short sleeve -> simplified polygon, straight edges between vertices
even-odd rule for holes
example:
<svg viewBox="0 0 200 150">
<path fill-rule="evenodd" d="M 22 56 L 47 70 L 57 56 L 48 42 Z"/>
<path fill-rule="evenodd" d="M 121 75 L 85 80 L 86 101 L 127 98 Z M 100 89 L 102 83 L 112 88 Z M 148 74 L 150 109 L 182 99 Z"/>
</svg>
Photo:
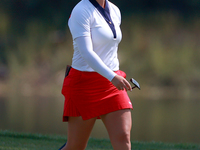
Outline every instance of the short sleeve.
<svg viewBox="0 0 200 150">
<path fill-rule="evenodd" d="M 83 9 L 79 7 L 75 7 L 72 12 L 68 22 L 68 25 L 73 38 L 73 40 L 77 38 L 77 37 L 86 36 L 90 36 L 90 16 L 89 12 L 85 9 Z"/>
</svg>

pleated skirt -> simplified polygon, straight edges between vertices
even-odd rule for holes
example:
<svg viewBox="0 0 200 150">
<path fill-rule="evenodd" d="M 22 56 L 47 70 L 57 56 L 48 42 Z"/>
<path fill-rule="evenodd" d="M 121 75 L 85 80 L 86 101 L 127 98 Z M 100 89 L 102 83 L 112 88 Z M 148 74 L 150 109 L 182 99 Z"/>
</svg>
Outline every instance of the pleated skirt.
<svg viewBox="0 0 200 150">
<path fill-rule="evenodd" d="M 99 120 L 100 116 L 111 112 L 123 109 L 133 109 L 133 107 L 128 95 L 127 94 L 126 90 L 119 90 L 107 79 L 102 76 L 96 72 L 86 72 L 77 70 L 73 68 L 72 67 L 68 75 L 69 76 L 66 76 L 63 83 L 62 92 L 65 98 L 63 114 L 63 121 L 66 122 L 70 116 L 72 117 L 76 117 L 81 116 L 83 120 L 85 120 L 97 117 Z M 119 71 L 115 71 L 115 73 L 121 76 L 126 77 L 126 75 L 124 71 L 118 70 Z"/>
</svg>

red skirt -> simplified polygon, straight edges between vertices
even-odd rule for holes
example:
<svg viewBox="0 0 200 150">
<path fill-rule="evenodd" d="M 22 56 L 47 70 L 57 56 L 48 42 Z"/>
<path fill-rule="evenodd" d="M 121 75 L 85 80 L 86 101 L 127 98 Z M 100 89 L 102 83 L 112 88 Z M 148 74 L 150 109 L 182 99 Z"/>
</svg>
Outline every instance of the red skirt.
<svg viewBox="0 0 200 150">
<path fill-rule="evenodd" d="M 75 69 L 71 68 L 71 69 L 67 77 L 65 77 L 62 90 L 62 93 L 65 97 L 65 99 L 63 117 L 63 122 L 68 121 L 68 116 L 75 117 L 81 116 L 83 120 L 85 120 L 90 119 L 95 117 L 100 118 L 99 116 L 115 111 L 123 109 L 133 109 L 132 104 L 127 94 L 126 90 L 119 90 L 107 79 L 102 76 L 96 72 L 87 72 L 79 71 Z M 115 71 L 115 73 L 121 76 L 126 77 L 126 75 L 123 71 L 117 70 L 119 71 Z"/>
</svg>

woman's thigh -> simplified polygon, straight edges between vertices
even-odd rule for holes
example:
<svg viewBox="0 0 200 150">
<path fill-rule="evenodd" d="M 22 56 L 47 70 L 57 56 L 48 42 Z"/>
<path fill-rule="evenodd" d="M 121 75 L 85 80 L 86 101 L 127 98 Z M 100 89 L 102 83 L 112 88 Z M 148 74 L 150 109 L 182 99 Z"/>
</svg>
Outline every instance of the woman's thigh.
<svg viewBox="0 0 200 150">
<path fill-rule="evenodd" d="M 94 118 L 87 120 L 82 120 L 82 118 L 80 117 L 69 117 L 68 124 L 68 138 L 67 145 L 71 147 L 78 146 L 82 147 L 86 146 L 91 132 L 93 127 L 96 120 L 96 118 Z"/>
<path fill-rule="evenodd" d="M 109 113 L 105 115 L 102 115 L 101 118 L 106 127 L 107 130 L 111 141 L 113 145 L 114 146 L 118 144 L 128 142 L 130 145 L 130 134 L 132 125 L 131 110 L 129 109 L 122 109 L 124 110 L 120 110 Z"/>
</svg>

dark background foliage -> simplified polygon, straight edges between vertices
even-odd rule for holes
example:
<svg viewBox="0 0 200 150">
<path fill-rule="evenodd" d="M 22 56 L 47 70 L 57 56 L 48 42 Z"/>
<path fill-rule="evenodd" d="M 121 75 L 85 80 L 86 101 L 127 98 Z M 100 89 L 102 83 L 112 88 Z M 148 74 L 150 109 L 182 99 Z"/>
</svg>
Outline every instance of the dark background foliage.
<svg viewBox="0 0 200 150">
<path fill-rule="evenodd" d="M 65 28 L 67 19 L 69 16 L 72 9 L 79 0 L 51 0 L 53 1 L 45 0 L 2 0 L 1 3 L 0 8 L 10 15 L 15 32 L 22 32 L 24 28 L 25 23 L 32 19 L 36 19 L 42 22 L 50 24 L 58 28 Z M 200 0 L 122 0 L 116 0 L 111 2 L 115 3 L 119 7 L 123 15 L 131 15 L 135 13 L 140 14 L 144 14 L 165 12 L 172 11 L 181 15 L 186 19 L 196 16 L 200 15 Z"/>
<path fill-rule="evenodd" d="M 55 29 L 61 30 L 65 30 L 68 18 L 72 9 L 79 0 L 50 0 L 52 1 L 46 0 L 1 0 L 0 5 L 0 13 L 6 14 L 9 18 L 10 22 L 8 30 L 6 35 L 2 35 L 0 32 L 0 63 L 6 64 L 7 62 L 5 54 L 5 44 L 10 44 L 8 45 L 14 44 L 15 38 L 24 34 L 25 34 L 25 30 L 26 24 L 32 20 L 36 20 L 42 24 L 48 26 L 45 30 L 49 30 L 49 25 Z M 122 16 L 130 16 L 134 14 L 139 14 L 145 17 L 149 14 L 155 13 L 172 12 L 177 14 L 182 17 L 186 21 L 194 17 L 200 17 L 200 0 L 122 0 L 116 0 L 111 2 L 115 3 L 119 7 L 122 13 Z"/>
</svg>

